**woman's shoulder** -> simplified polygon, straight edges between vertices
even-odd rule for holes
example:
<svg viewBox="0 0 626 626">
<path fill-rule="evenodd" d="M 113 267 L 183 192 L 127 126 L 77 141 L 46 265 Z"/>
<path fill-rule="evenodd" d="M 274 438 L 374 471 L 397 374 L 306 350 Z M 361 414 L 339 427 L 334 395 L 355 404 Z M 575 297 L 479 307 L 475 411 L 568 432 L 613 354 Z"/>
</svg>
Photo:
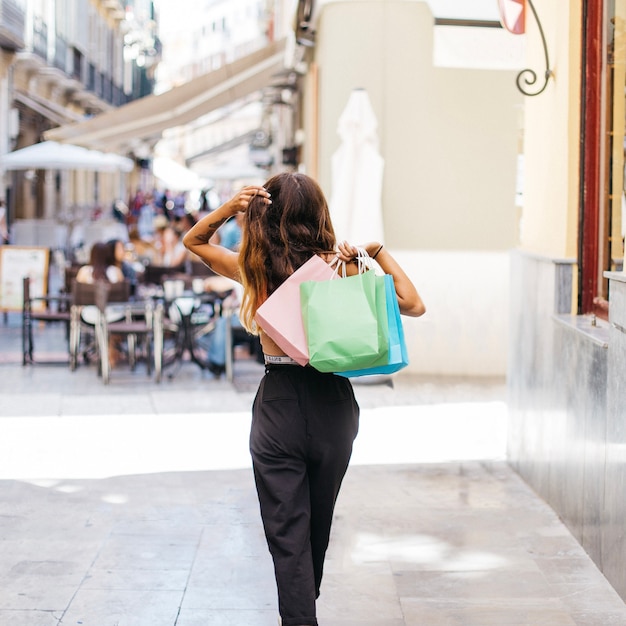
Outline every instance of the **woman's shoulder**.
<svg viewBox="0 0 626 626">
<path fill-rule="evenodd" d="M 90 265 L 83 265 L 78 271 L 75 278 L 77 282 L 85 283 L 89 283 L 93 282 L 93 267 Z"/>
</svg>

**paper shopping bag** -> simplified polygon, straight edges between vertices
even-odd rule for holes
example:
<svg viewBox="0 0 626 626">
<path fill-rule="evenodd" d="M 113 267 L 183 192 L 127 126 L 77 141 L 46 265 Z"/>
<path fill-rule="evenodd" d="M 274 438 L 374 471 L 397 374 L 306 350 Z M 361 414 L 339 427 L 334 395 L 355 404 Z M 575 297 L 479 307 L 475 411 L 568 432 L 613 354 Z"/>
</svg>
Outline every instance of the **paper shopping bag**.
<svg viewBox="0 0 626 626">
<path fill-rule="evenodd" d="M 330 280 L 334 274 L 334 269 L 319 256 L 315 255 L 299 268 L 276 289 L 258 309 L 255 316 L 256 322 L 279 347 L 289 356 L 303 366 L 307 364 L 309 360 L 307 343 L 301 315 L 300 284 L 305 281 L 321 281 Z"/>
<path fill-rule="evenodd" d="M 391 374 L 399 371 L 409 364 L 408 354 L 399 307 L 392 276 L 390 275 L 384 275 L 386 294 L 387 315 L 389 331 L 389 357 L 387 363 L 380 366 L 349 371 L 338 373 L 346 377 L 355 377 L 368 375 Z"/>
<path fill-rule="evenodd" d="M 385 288 L 383 277 L 377 276 L 373 269 L 356 275 L 319 282 L 305 282 L 300 285 L 302 314 L 309 353 L 310 365 L 323 372 L 339 372 L 386 364 L 388 359 L 388 333 Z"/>
</svg>

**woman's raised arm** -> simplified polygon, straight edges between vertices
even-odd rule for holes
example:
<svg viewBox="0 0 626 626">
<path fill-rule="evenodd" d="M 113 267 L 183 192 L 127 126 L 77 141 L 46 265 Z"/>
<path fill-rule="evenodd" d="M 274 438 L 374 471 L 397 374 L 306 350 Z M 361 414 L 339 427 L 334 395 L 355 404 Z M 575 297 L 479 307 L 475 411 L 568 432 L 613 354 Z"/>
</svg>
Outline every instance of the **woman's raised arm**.
<svg viewBox="0 0 626 626">
<path fill-rule="evenodd" d="M 269 199 L 269 195 L 262 186 L 247 186 L 218 208 L 197 222 L 184 236 L 183 243 L 188 250 L 200 257 L 202 261 L 216 273 L 238 281 L 238 253 L 216 244 L 211 243 L 211 239 L 216 232 L 226 221 L 237 213 L 246 211 L 251 200 L 259 194 Z"/>
</svg>

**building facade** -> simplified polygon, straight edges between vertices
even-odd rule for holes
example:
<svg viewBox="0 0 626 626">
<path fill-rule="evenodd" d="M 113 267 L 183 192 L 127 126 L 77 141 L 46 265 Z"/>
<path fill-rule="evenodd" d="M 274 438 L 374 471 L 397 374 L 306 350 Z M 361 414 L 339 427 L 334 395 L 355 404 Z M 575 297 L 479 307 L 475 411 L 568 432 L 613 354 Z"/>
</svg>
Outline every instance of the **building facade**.
<svg viewBox="0 0 626 626">
<path fill-rule="evenodd" d="M 274 96 L 284 78 L 288 21 L 287 0 L 253 0 L 237 3 L 220 0 L 207 0 L 194 6 L 194 12 L 181 13 L 173 2 L 159 4 L 165 57 L 158 73 L 158 88 L 153 95 L 103 113 L 78 124 L 67 124 L 45 132 L 45 138 L 106 151 L 131 152 L 141 158 L 142 171 L 149 171 L 154 156 L 172 158 L 177 167 L 186 166 L 202 178 L 217 178 L 210 167 L 225 154 L 240 147 L 244 159 L 264 168 L 259 171 L 264 179 L 272 168 L 281 165 L 270 153 L 281 154 L 281 131 L 285 125 L 277 122 L 278 113 Z M 148 176 L 137 185 L 144 190 L 150 187 L 152 176 Z"/>
<path fill-rule="evenodd" d="M 162 3 L 160 11 L 160 38 L 163 43 L 163 56 L 157 74 L 157 92 L 163 92 L 213 72 L 268 45 L 285 35 L 284 3 L 271 0 L 245 0 L 235 3 L 224 0 L 207 0 L 196 4 L 194 13 L 180 12 L 174 3 Z M 249 96 L 209 112 L 188 123 L 165 129 L 162 138 L 155 146 L 155 155 L 168 157 L 189 168 L 206 180 L 213 180 L 212 173 L 227 166 L 240 164 L 242 173 L 252 161 L 251 146 L 262 132 L 266 145 L 272 144 L 272 109 L 257 92 Z M 224 193 L 231 191 L 229 181 L 212 181 L 215 187 L 224 186 Z M 258 164 L 266 167 L 272 164 L 266 159 Z"/>
<path fill-rule="evenodd" d="M 6 172 L 2 165 L 2 154 L 40 142 L 48 129 L 64 124 L 75 123 L 151 93 L 154 83 L 153 75 L 159 52 L 152 2 L 147 0 L 127 2 L 96 0 L 0 0 L 0 197 L 6 198 L 11 220 L 59 218 L 73 206 L 94 206 L 120 197 L 120 183 L 115 175 L 94 176 L 81 172 L 31 170 Z"/>
<path fill-rule="evenodd" d="M 510 463 L 557 512 L 622 597 L 626 599 L 626 504 L 622 493 L 626 479 L 626 412 L 622 398 L 626 382 L 626 275 L 623 271 L 624 241 L 624 185 L 626 50 L 626 2 L 622 0 L 575 0 L 567 4 L 556 0 L 535 1 L 552 66 L 545 91 L 525 101 L 525 184 L 520 247 L 511 256 L 511 333 L 509 367 L 510 411 L 509 452 Z M 543 75 L 544 50 L 537 22 L 527 13 L 528 65 Z"/>
</svg>

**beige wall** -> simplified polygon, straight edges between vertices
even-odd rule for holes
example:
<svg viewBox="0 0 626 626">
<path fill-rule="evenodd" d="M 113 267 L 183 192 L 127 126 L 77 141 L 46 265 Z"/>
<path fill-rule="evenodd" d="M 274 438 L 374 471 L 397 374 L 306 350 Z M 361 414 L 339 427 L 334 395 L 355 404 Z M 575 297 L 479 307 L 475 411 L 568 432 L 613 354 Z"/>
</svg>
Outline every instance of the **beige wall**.
<svg viewBox="0 0 626 626">
<path fill-rule="evenodd" d="M 559 0 L 544 0 L 538 10 L 546 38 L 553 74 L 546 90 L 538 96 L 525 98 L 525 193 L 521 235 L 522 248 L 551 257 L 575 258 L 577 244 L 580 117 L 580 19 L 581 9 L 579 0 L 564 3 Z M 527 24 L 527 43 L 528 65 L 541 74 L 545 66 L 540 36 L 535 22 L 530 15 Z"/>
<path fill-rule="evenodd" d="M 427 3 L 390 0 L 371 1 L 349 0 L 325 4 L 320 15 L 315 60 L 319 67 L 319 92 L 318 173 L 320 182 L 327 193 L 331 193 L 330 158 L 339 145 L 337 122 L 352 89 L 362 87 L 367 90 L 378 119 L 380 146 L 385 165 L 383 192 L 383 210 L 387 243 L 394 248 L 428 250 L 506 250 L 517 245 L 517 213 L 514 203 L 519 114 L 522 98 L 514 85 L 514 72 L 434 68 L 432 64 L 433 18 Z"/>
<path fill-rule="evenodd" d="M 385 163 L 383 194 L 385 241 L 419 289 L 428 309 L 424 317 L 403 319 L 410 361 L 407 373 L 431 375 L 505 376 L 507 362 L 509 305 L 509 250 L 518 244 L 518 211 L 515 206 L 515 183 L 523 98 L 515 86 L 515 72 L 433 68 L 433 17 L 426 3 L 416 0 L 347 0 L 325 3 L 320 11 L 317 44 L 313 52 L 315 72 L 305 80 L 305 166 L 318 178 L 327 195 L 331 195 L 331 157 L 339 145 L 337 123 L 353 88 L 366 88 L 378 120 L 380 147 Z"/>
</svg>

